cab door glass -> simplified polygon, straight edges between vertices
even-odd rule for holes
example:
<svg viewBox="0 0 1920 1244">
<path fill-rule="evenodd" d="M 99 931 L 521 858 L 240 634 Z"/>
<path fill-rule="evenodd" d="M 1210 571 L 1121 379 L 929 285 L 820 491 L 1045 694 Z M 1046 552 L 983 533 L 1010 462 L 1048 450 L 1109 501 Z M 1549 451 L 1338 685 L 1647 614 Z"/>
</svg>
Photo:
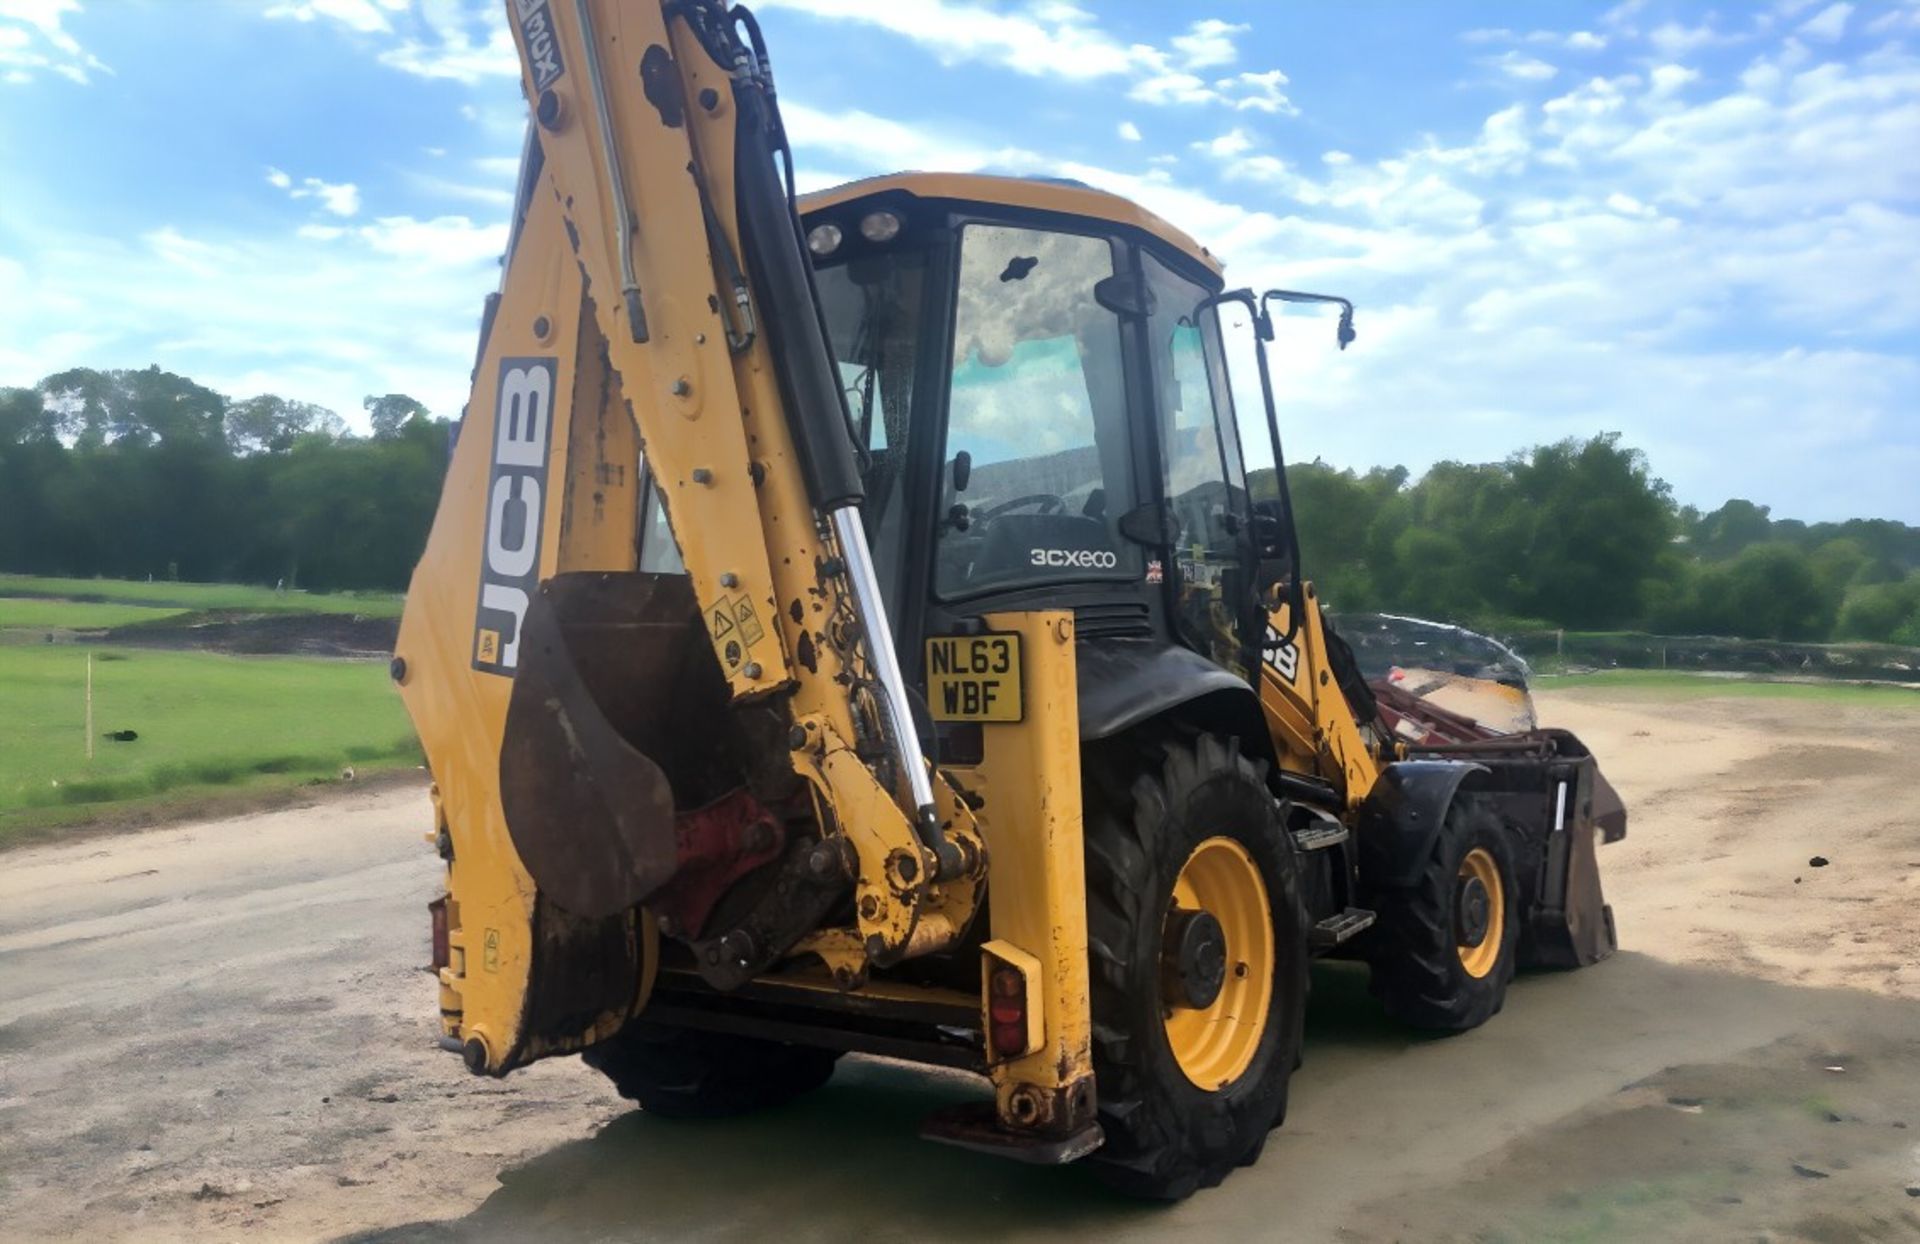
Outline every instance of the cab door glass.
<svg viewBox="0 0 1920 1244">
<path fill-rule="evenodd" d="M 1137 579 L 1144 573 L 1140 551 L 1119 536 L 1117 521 L 1130 507 L 1130 450 L 1119 319 L 1095 300 L 1094 285 L 1114 272 L 1114 246 L 1103 238 L 977 223 L 962 230 L 935 592 L 948 599 L 994 589 L 1078 580 Z"/>
<path fill-rule="evenodd" d="M 910 556 L 907 519 L 908 449 L 913 421 L 912 407 L 928 266 L 925 251 L 908 249 L 858 257 L 816 270 L 815 280 L 852 424 L 866 493 L 861 509 L 890 617 L 903 616 L 899 590 L 905 559 Z"/>
<path fill-rule="evenodd" d="M 1148 331 L 1168 506 L 1174 531 L 1172 572 L 1180 622 L 1187 640 L 1225 667 L 1244 674 L 1252 604 L 1249 588 L 1252 563 L 1246 481 L 1220 345 L 1218 322 L 1212 308 L 1201 308 L 1208 291 L 1182 277 L 1150 254 L 1142 256 L 1152 295 Z"/>
</svg>

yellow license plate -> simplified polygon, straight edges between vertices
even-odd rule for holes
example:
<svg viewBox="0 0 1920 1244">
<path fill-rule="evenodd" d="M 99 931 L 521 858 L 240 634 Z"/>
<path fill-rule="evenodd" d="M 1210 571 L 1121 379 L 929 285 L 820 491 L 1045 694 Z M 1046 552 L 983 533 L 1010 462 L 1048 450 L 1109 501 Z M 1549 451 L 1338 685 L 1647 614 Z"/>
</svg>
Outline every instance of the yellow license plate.
<svg viewBox="0 0 1920 1244">
<path fill-rule="evenodd" d="M 934 719 L 944 721 L 1018 722 L 1023 718 L 1020 635 L 995 633 L 975 636 L 938 636 L 927 639 L 927 682 L 930 711 Z"/>
</svg>

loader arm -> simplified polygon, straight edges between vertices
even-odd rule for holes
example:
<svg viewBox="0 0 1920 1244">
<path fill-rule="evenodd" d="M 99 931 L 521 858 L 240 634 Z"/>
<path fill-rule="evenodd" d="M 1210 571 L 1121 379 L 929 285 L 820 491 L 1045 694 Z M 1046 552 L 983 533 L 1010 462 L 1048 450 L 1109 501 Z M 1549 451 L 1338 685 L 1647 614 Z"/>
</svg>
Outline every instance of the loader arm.
<svg viewBox="0 0 1920 1244">
<path fill-rule="evenodd" d="M 861 486 L 841 393 L 779 157 L 785 146 L 766 62 L 750 20 L 714 1 L 506 0 L 532 117 L 506 279 L 486 318 L 472 396 L 435 529 L 415 580 L 394 666 L 435 775 L 439 814 L 466 856 L 486 850 L 491 880 L 461 887 L 464 907 L 497 904 L 519 920 L 453 920 L 462 962 L 443 970 L 443 1008 L 488 1034 L 467 1058 L 490 1072 L 598 1038 L 645 1004 L 653 918 L 635 923 L 635 908 L 654 899 L 664 921 L 708 917 L 725 883 L 770 860 L 789 870 L 805 901 L 772 896 L 694 947 L 722 982 L 747 979 L 806 937 L 845 976 L 949 943 L 971 917 L 986 854 L 968 805 L 925 764 L 860 520 Z M 567 1014 L 541 1015 L 542 976 L 573 970 L 581 937 L 622 945 L 641 986 L 590 991 L 549 981 Z M 632 554 L 643 469 L 684 559 L 686 576 L 642 574 Z M 828 910 L 847 911 L 850 925 L 819 928 Z"/>
</svg>

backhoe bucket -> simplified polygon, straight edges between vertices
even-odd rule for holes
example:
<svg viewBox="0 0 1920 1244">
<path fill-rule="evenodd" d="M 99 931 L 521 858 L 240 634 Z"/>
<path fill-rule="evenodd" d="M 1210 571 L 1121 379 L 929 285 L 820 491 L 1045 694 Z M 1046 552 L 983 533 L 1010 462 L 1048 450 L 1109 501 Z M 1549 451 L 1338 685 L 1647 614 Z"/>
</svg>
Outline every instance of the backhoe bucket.
<svg viewBox="0 0 1920 1244">
<path fill-rule="evenodd" d="M 726 787 L 731 749 L 724 736 L 728 714 L 726 692 L 686 576 L 627 573 L 559 574 L 541 585 L 525 613 L 520 665 L 510 698 L 500 759 L 500 792 L 509 834 L 522 861 L 545 897 L 575 915 L 605 917 L 640 904 L 671 879 L 676 869 L 675 786 L 683 797 L 700 798 L 714 786 Z"/>
</svg>

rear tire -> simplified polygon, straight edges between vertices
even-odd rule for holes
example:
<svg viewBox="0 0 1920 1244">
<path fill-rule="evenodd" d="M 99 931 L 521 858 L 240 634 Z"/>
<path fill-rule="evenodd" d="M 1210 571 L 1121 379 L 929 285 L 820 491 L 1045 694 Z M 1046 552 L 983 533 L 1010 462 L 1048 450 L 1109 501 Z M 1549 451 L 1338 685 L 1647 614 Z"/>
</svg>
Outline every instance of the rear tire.
<svg viewBox="0 0 1920 1244">
<path fill-rule="evenodd" d="M 1378 895 L 1379 925 L 1369 953 L 1372 989 L 1392 1017 L 1417 1028 L 1458 1033 L 1480 1026 L 1500 1010 L 1516 966 L 1520 925 L 1514 847 L 1510 834 L 1498 818 L 1469 799 L 1457 799 L 1449 809 L 1430 858 L 1413 888 Z M 1491 910 L 1476 920 L 1461 907 L 1469 878 L 1477 878 Z M 1472 928 L 1484 929 L 1477 945 L 1470 945 Z"/>
<path fill-rule="evenodd" d="M 582 1060 L 608 1077 L 622 1096 L 637 1102 L 645 1112 L 678 1119 L 730 1117 L 778 1106 L 823 1085 L 832 1075 L 838 1052 L 729 1034 L 700 1032 L 635 1021 L 611 1038 L 585 1049 Z"/>
<path fill-rule="evenodd" d="M 1236 1167 L 1252 1163 L 1285 1114 L 1289 1076 L 1299 1060 L 1308 970 L 1307 936 L 1293 844 L 1258 768 L 1227 739 L 1201 734 L 1190 740 L 1119 744 L 1088 755 L 1084 782 L 1094 1067 L 1104 1145 L 1085 1160 L 1104 1183 L 1131 1196 L 1174 1201 L 1221 1182 Z M 1202 910 L 1218 917 L 1224 933 L 1220 992 L 1209 1008 L 1171 1007 L 1167 999 L 1186 987 L 1169 983 L 1168 918 L 1176 906 L 1177 886 Z M 1271 961 L 1266 983 L 1235 968 L 1264 953 Z M 1209 1023 L 1242 1031 L 1224 1042 L 1205 1035 Z M 1259 1011 L 1257 1031 L 1239 1008 Z"/>
</svg>

